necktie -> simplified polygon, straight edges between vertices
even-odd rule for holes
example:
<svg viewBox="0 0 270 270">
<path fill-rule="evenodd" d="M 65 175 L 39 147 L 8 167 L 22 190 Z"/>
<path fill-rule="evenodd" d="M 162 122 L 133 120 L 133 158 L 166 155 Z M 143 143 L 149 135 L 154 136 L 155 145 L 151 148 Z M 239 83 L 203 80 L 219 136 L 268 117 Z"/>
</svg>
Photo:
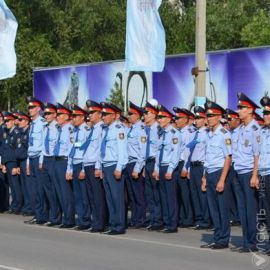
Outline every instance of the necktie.
<svg viewBox="0 0 270 270">
<path fill-rule="evenodd" d="M 198 142 L 197 139 L 198 139 L 199 131 L 198 129 L 195 134 L 194 138 L 187 146 L 189 149 L 190 147 L 190 153 L 187 163 L 186 168 L 188 168 L 190 164 L 191 158 L 193 154 L 195 147 Z"/>
<path fill-rule="evenodd" d="M 63 128 L 59 127 L 59 131 L 58 138 L 54 153 L 56 157 L 57 155 L 58 157 L 60 150 L 60 141 L 61 137 L 62 129 Z"/>
<path fill-rule="evenodd" d="M 45 148 L 46 154 L 50 155 L 48 154 L 50 154 L 49 151 L 49 143 L 50 133 L 50 129 L 48 125 L 47 128 L 47 133 L 45 139 Z"/>
<path fill-rule="evenodd" d="M 29 137 L 29 145 L 32 146 L 33 146 L 33 139 L 34 127 L 35 123 L 33 122 L 32 121 L 31 128 L 31 129 Z"/>
<path fill-rule="evenodd" d="M 148 126 L 146 126 L 145 129 L 147 137 L 146 152 L 146 159 L 149 158 L 150 152 L 150 127 Z"/>
<path fill-rule="evenodd" d="M 160 165 L 163 159 L 164 152 L 165 142 L 165 137 L 166 133 L 165 130 L 162 130 L 160 133 L 160 134 L 162 137 L 162 142 L 159 158 L 159 163 Z"/>
<path fill-rule="evenodd" d="M 85 145 L 82 145 L 81 149 L 85 150 L 84 151 L 84 155 L 87 150 L 90 144 L 94 129 L 94 127 L 92 127 L 89 135 L 85 143 L 83 144 Z"/>
<path fill-rule="evenodd" d="M 129 130 L 129 131 L 127 135 L 128 138 L 131 133 L 133 129 L 133 124 L 130 129 Z"/>
<path fill-rule="evenodd" d="M 104 126 L 105 134 L 102 141 L 101 146 L 101 158 L 104 159 L 106 150 L 107 137 L 109 129 L 109 128 L 107 125 L 105 128 Z"/>
<path fill-rule="evenodd" d="M 77 147 L 76 149 L 75 144 L 76 143 L 78 142 L 79 132 L 79 128 L 75 128 L 76 136 L 75 142 L 73 146 L 69 156 L 70 158 L 74 158 L 76 151 Z"/>
</svg>

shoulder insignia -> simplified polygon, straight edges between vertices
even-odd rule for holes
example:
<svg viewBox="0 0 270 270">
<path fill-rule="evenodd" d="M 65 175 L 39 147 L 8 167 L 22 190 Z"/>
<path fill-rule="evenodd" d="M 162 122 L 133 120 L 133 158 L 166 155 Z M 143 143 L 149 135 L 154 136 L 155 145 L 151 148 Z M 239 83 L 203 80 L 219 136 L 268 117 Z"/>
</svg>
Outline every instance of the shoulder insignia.
<svg viewBox="0 0 270 270">
<path fill-rule="evenodd" d="M 72 127 L 69 127 L 68 129 L 71 135 L 73 132 L 73 131 Z"/>
<path fill-rule="evenodd" d="M 19 144 L 21 140 L 19 139 L 21 138 L 17 138 L 17 143 Z"/>
<path fill-rule="evenodd" d="M 91 128 L 89 126 L 85 126 L 85 130 L 89 131 Z"/>
<path fill-rule="evenodd" d="M 231 145 L 231 139 L 226 139 L 225 141 L 226 145 Z"/>
<path fill-rule="evenodd" d="M 14 129 L 14 133 L 17 134 L 19 133 L 19 130 L 18 129 Z"/>
<path fill-rule="evenodd" d="M 119 133 L 119 139 L 123 140 L 125 137 L 124 133 Z"/>
<path fill-rule="evenodd" d="M 145 136 L 142 136 L 141 139 L 141 143 L 146 143 L 147 139 Z"/>
<path fill-rule="evenodd" d="M 221 132 L 225 134 L 229 132 L 224 128 L 221 128 Z"/>
<path fill-rule="evenodd" d="M 173 129 L 171 129 L 171 133 L 175 134 L 177 132 Z"/>
<path fill-rule="evenodd" d="M 116 128 L 120 129 L 122 126 L 118 124 L 117 123 Z"/>
<path fill-rule="evenodd" d="M 144 125 L 141 125 L 141 129 L 144 130 L 145 129 Z"/>
<path fill-rule="evenodd" d="M 177 144 L 178 142 L 178 138 L 173 138 L 172 140 L 173 144 Z"/>
<path fill-rule="evenodd" d="M 6 139 L 7 138 L 7 134 L 6 131 L 3 135 L 3 138 Z"/>
<path fill-rule="evenodd" d="M 257 129 L 259 128 L 255 125 L 252 125 L 252 129 L 255 131 L 259 130 Z"/>
<path fill-rule="evenodd" d="M 41 118 L 42 123 L 43 122 L 45 122 L 47 121 L 43 118 Z"/>
</svg>

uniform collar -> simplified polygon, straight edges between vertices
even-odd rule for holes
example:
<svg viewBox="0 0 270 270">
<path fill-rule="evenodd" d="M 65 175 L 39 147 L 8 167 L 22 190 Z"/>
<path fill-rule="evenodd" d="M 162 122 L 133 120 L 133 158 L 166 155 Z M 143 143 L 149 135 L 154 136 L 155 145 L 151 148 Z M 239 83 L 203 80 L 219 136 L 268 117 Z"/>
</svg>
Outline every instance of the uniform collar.
<svg viewBox="0 0 270 270">
<path fill-rule="evenodd" d="M 43 118 L 39 115 L 35 120 L 32 120 L 32 123 L 35 123 L 41 120 Z"/>
<path fill-rule="evenodd" d="M 252 126 L 256 125 L 254 126 L 258 127 L 258 124 L 254 118 L 246 127 L 243 123 L 242 125 L 243 126 L 241 127 L 247 131 L 251 130 L 252 128 Z"/>
<path fill-rule="evenodd" d="M 99 127 L 104 124 L 103 121 L 101 121 L 97 122 L 97 123 L 93 125 L 93 128 L 95 128 Z"/>
</svg>

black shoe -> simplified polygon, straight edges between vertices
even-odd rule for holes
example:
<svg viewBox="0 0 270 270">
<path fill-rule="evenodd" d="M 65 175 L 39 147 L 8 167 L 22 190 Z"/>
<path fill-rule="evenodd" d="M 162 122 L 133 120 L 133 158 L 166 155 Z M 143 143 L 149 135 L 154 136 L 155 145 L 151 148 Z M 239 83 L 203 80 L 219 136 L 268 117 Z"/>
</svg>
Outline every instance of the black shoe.
<svg viewBox="0 0 270 270">
<path fill-rule="evenodd" d="M 87 230 L 87 232 L 94 233 L 99 233 L 104 232 L 104 229 L 99 229 L 91 228 Z"/>
<path fill-rule="evenodd" d="M 79 231 L 86 230 L 90 228 L 90 226 L 88 225 L 78 225 L 76 226 L 72 229 Z"/>
<path fill-rule="evenodd" d="M 104 234 L 109 235 L 116 235 L 125 234 L 125 232 L 124 231 L 120 231 L 110 230 L 105 232 L 104 233 Z"/>
<path fill-rule="evenodd" d="M 25 217 L 30 216 L 34 216 L 34 214 L 32 213 L 23 213 L 23 216 L 27 216 Z"/>
<path fill-rule="evenodd" d="M 200 226 L 202 225 L 197 225 L 192 228 L 195 230 L 205 230 L 209 229 L 209 225 L 208 227 Z"/>
<path fill-rule="evenodd" d="M 155 231 L 162 230 L 163 226 L 161 225 L 152 225 L 147 228 L 149 231 Z"/>
<path fill-rule="evenodd" d="M 61 223 L 50 222 L 46 222 L 44 225 L 48 227 L 50 227 L 59 226 L 60 224 Z"/>
<path fill-rule="evenodd" d="M 191 228 L 195 226 L 192 224 L 182 224 L 177 227 L 184 228 Z"/>
<path fill-rule="evenodd" d="M 259 250 L 255 247 L 251 248 L 245 248 L 243 247 L 239 249 L 238 252 L 241 253 L 245 253 L 256 252 Z"/>
<path fill-rule="evenodd" d="M 177 227 L 176 229 L 168 229 L 166 228 L 160 231 L 167 234 L 170 233 L 177 233 L 178 231 Z"/>
<path fill-rule="evenodd" d="M 233 226 L 231 227 L 236 226 L 240 226 L 241 225 L 240 221 L 230 221 L 230 226 Z"/>
<path fill-rule="evenodd" d="M 212 248 L 210 249 L 223 249 L 228 248 L 228 245 L 218 244 L 220 243 L 216 243 L 210 247 Z"/>
<path fill-rule="evenodd" d="M 17 215 L 21 215 L 21 212 L 19 211 L 14 211 L 13 214 Z"/>
<path fill-rule="evenodd" d="M 207 243 L 209 244 L 204 244 L 199 247 L 202 248 L 210 248 L 211 249 L 213 245 L 214 247 L 215 243 Z"/>
<path fill-rule="evenodd" d="M 73 224 L 67 224 L 69 225 L 65 224 L 60 224 L 58 228 L 63 229 L 69 229 L 74 228 L 75 225 Z"/>
<path fill-rule="evenodd" d="M 37 220 L 36 221 L 31 223 L 32 224 L 40 225 L 44 225 L 47 221 Z"/>
<path fill-rule="evenodd" d="M 270 249 L 267 250 L 263 253 L 266 254 L 268 256 L 270 256 Z"/>
<path fill-rule="evenodd" d="M 139 225 L 135 225 L 134 228 L 137 229 L 145 228 L 145 225 L 143 224 L 137 224 Z"/>
<path fill-rule="evenodd" d="M 233 252 L 240 252 L 238 251 L 244 247 L 239 246 L 241 247 L 232 247 L 229 249 Z"/>
<path fill-rule="evenodd" d="M 34 217 L 30 220 L 24 221 L 25 224 L 32 224 L 36 222 L 37 221 L 35 217 Z"/>
<path fill-rule="evenodd" d="M 15 212 L 13 210 L 9 210 L 4 213 L 8 214 L 13 214 Z"/>
</svg>

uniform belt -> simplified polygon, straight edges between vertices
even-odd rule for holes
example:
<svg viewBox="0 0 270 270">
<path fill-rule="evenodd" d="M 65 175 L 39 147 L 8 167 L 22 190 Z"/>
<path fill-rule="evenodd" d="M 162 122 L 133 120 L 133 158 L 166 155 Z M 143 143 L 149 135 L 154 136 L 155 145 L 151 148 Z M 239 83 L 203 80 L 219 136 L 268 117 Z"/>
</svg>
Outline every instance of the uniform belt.
<svg viewBox="0 0 270 270">
<path fill-rule="evenodd" d="M 29 155 L 29 159 L 34 159 L 39 157 L 41 155 L 37 155 L 33 156 L 30 157 Z"/>
<path fill-rule="evenodd" d="M 129 156 L 128 159 L 129 162 L 134 161 L 138 160 L 137 159 L 136 157 Z"/>
<path fill-rule="evenodd" d="M 190 162 L 190 165 L 193 167 L 203 166 L 204 163 L 200 161 L 192 161 L 194 162 Z"/>
<path fill-rule="evenodd" d="M 44 159 L 54 159 L 56 157 L 54 156 L 44 156 Z"/>
<path fill-rule="evenodd" d="M 150 157 L 146 159 L 146 163 L 147 162 L 155 161 L 155 157 Z"/>
<path fill-rule="evenodd" d="M 183 165 L 184 164 L 184 160 L 180 160 L 179 163 L 179 165 Z"/>
<path fill-rule="evenodd" d="M 55 160 L 66 160 L 69 158 L 66 156 L 55 156 Z"/>
</svg>

